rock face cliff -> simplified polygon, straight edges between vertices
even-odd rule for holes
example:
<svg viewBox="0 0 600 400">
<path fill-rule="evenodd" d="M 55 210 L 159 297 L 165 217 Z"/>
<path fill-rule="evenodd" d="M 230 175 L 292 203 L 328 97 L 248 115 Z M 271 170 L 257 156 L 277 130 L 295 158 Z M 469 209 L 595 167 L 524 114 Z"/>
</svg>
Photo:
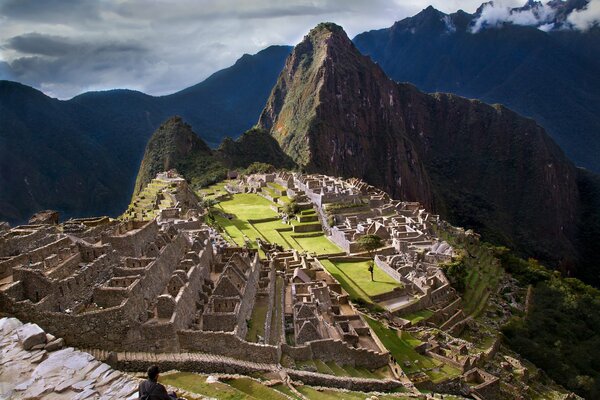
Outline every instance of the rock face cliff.
<svg viewBox="0 0 600 400">
<path fill-rule="evenodd" d="M 406 135 L 401 109 L 393 100 L 398 97 L 399 87 L 366 57 L 360 55 L 341 28 L 335 24 L 325 23 L 318 26 L 309 33 L 288 58 L 259 121 L 259 126 L 270 131 L 280 144 L 283 150 L 307 171 L 335 175 L 365 177 L 371 183 L 388 191 L 394 196 L 412 200 L 419 200 L 430 207 L 433 198 L 428 177 L 411 138 Z"/>
<path fill-rule="evenodd" d="M 147 144 L 142 162 L 137 177 L 133 195 L 135 197 L 159 172 L 171 169 L 176 169 L 191 182 L 193 187 L 204 186 L 226 178 L 228 169 L 244 169 L 254 162 L 268 163 L 278 168 L 292 168 L 296 165 L 281 149 L 276 141 L 265 131 L 254 128 L 244 133 L 236 140 L 226 138 L 216 150 L 212 150 L 192 129 L 180 116 L 174 116 L 165 121 L 154 133 Z"/>
<path fill-rule="evenodd" d="M 494 106 L 448 94 L 425 94 L 408 84 L 399 84 L 389 79 L 380 68 L 367 57 L 360 54 L 339 26 L 328 23 L 315 27 L 291 53 L 257 124 L 270 132 L 294 161 L 307 170 L 336 175 L 360 177 L 402 199 L 418 200 L 440 213 L 451 222 L 478 229 L 487 236 L 545 259 L 573 259 L 579 200 L 576 182 L 576 170 L 558 147 L 533 120 L 521 117 L 503 106 Z"/>
</svg>

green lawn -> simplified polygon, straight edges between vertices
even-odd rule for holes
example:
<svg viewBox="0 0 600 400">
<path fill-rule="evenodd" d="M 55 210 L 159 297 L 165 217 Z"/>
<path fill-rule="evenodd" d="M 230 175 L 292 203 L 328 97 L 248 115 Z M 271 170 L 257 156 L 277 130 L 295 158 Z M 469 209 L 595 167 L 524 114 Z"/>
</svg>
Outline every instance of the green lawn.
<svg viewBox="0 0 600 400">
<path fill-rule="evenodd" d="M 363 400 L 371 396 L 370 395 L 362 392 L 344 391 L 338 391 L 327 389 L 317 390 L 309 386 L 297 386 L 296 389 L 310 400 Z M 377 395 L 377 398 L 381 400 L 389 400 L 393 399 L 400 400 L 412 399 L 405 396 L 389 394 L 390 395 Z"/>
<path fill-rule="evenodd" d="M 287 398 L 278 391 L 274 389 L 267 387 L 256 381 L 248 378 L 237 378 L 239 379 L 227 380 L 226 383 L 236 389 L 248 395 L 253 399 L 276 400 L 286 400 Z"/>
<path fill-rule="evenodd" d="M 291 238 L 296 242 L 297 242 L 300 248 L 307 251 L 311 253 L 324 254 L 330 254 L 343 253 L 343 250 L 336 245 L 327 238 L 324 234 L 316 236 L 306 235 L 305 236 L 296 234 Z"/>
<path fill-rule="evenodd" d="M 246 340 L 252 342 L 258 342 L 258 336 L 265 337 L 264 327 L 268 309 L 268 298 L 265 296 L 258 296 L 255 302 L 254 308 L 251 315 L 250 325 L 246 336 Z"/>
<path fill-rule="evenodd" d="M 368 270 L 368 261 L 363 261 L 333 262 L 327 261 L 324 265 L 333 275 L 333 270 L 328 269 L 333 264 L 339 272 L 345 275 L 344 281 L 350 282 L 356 292 L 356 287 L 360 289 L 357 294 L 362 292 L 369 297 L 376 296 L 390 291 L 398 287 L 402 287 L 401 283 L 395 280 L 375 265 L 374 268 L 374 281 L 371 280 L 371 276 Z"/>
<path fill-rule="evenodd" d="M 242 220 L 255 219 L 260 219 L 273 217 L 277 217 L 277 213 L 270 208 L 273 203 L 266 199 L 256 194 L 237 194 L 231 197 L 233 199 L 220 202 L 217 207 L 230 214 L 234 214 L 237 218 Z"/>
<path fill-rule="evenodd" d="M 252 223 L 247 221 L 277 217 L 277 213 L 270 208 L 274 203 L 256 194 L 235 194 L 230 200 L 222 201 L 217 205 L 216 209 L 235 216 L 232 220 L 216 214 L 215 220 L 224 230 L 226 234 L 236 245 L 244 245 L 244 238 L 247 238 L 253 242 L 253 248 L 257 237 L 258 238 L 282 245 L 285 248 L 292 248 L 297 250 L 320 254 L 335 254 L 343 252 L 340 248 L 330 241 L 323 234 L 317 235 L 313 234 L 297 234 L 292 231 L 292 226 L 284 223 L 280 220 Z"/>
<path fill-rule="evenodd" d="M 371 303 L 371 300 L 367 294 L 359 287 L 334 264 L 328 260 L 324 259 L 319 261 L 325 268 L 341 285 L 345 291 L 349 294 L 350 298 L 354 300 L 358 299 L 362 299 L 364 302 Z"/>
<path fill-rule="evenodd" d="M 423 370 L 434 381 L 439 381 L 449 377 L 456 376 L 460 374 L 459 370 L 432 358 L 417 353 L 413 348 L 422 342 L 412 336 L 407 332 L 402 332 L 398 335 L 398 331 L 385 327 L 382 323 L 367 317 L 367 322 L 379 338 L 384 345 L 396 359 L 403 370 L 408 374 L 415 373 Z M 410 362 L 410 366 L 403 365 L 406 361 Z"/>
<path fill-rule="evenodd" d="M 179 372 L 176 373 L 163 375 L 159 378 L 161 383 L 184 389 L 190 392 L 225 400 L 242 400 L 251 399 L 251 397 L 233 387 L 221 382 L 213 383 L 206 383 L 206 376 L 193 373 Z"/>
<path fill-rule="evenodd" d="M 421 310 L 416 312 L 402 316 L 403 318 L 408 320 L 412 322 L 411 323 L 415 324 L 423 320 L 425 320 L 429 318 L 434 314 L 432 311 L 428 310 Z"/>
</svg>

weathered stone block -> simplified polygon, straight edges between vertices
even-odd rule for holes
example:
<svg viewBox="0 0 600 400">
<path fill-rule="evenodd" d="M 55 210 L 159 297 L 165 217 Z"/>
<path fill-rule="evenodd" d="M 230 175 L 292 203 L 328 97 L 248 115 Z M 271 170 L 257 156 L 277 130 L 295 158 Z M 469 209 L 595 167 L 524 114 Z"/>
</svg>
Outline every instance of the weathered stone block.
<svg viewBox="0 0 600 400">
<path fill-rule="evenodd" d="M 58 338 L 60 339 L 56 339 L 46 344 L 45 349 L 46 351 L 50 352 L 55 351 L 61 349 L 64 345 L 64 339 L 62 338 Z"/>
<path fill-rule="evenodd" d="M 29 350 L 37 345 L 46 343 L 46 335 L 44 331 L 36 324 L 27 323 L 19 328 L 18 327 L 17 334 L 20 342 L 25 350 Z"/>
</svg>

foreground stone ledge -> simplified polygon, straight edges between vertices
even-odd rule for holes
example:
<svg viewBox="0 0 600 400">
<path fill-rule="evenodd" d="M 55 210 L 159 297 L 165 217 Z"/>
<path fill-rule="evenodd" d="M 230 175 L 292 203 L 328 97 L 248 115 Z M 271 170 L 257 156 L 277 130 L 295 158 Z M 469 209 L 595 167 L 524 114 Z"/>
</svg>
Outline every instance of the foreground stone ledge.
<svg viewBox="0 0 600 400">
<path fill-rule="evenodd" d="M 138 380 L 119 371 L 113 370 L 110 366 L 99 361 L 89 354 L 69 347 L 63 348 L 63 340 L 55 338 L 47 344 L 46 333 L 36 324 L 24 324 L 14 318 L 1 318 L 0 326 L 0 399 L 35 399 L 42 398 L 78 400 L 89 399 L 137 399 Z M 42 346 L 37 350 L 33 349 Z"/>
</svg>

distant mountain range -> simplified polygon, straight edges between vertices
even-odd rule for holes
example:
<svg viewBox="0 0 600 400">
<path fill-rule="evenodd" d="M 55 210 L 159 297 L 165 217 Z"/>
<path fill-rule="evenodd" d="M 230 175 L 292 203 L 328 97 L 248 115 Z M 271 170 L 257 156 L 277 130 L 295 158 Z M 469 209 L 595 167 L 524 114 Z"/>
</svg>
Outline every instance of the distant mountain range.
<svg viewBox="0 0 600 400">
<path fill-rule="evenodd" d="M 353 40 L 359 50 L 377 62 L 392 79 L 403 82 L 410 82 L 426 92 L 449 92 L 491 103 L 501 103 L 523 115 L 534 118 L 553 138 L 576 164 L 600 173 L 600 57 L 600 27 L 596 26 L 588 30 L 564 29 L 569 15 L 575 10 L 584 6 L 586 1 L 555 1 L 544 7 L 541 2 L 528 2 L 525 7 L 510 10 L 513 20 L 531 25 L 522 25 L 485 18 L 485 3 L 474 15 L 461 11 L 451 14 L 445 14 L 431 7 L 414 16 L 395 23 L 392 27 L 358 34 Z M 529 11 L 528 16 L 540 15 L 543 7 L 554 12 L 546 12 L 545 16 L 528 21 L 515 17 Z"/>
<path fill-rule="evenodd" d="M 118 216 L 125 208 L 129 201 L 146 143 L 154 130 L 172 115 L 181 115 L 210 146 L 216 146 L 226 136 L 236 137 L 254 125 L 291 48 L 286 46 L 272 46 L 254 55 L 244 55 L 232 66 L 216 73 L 201 83 L 168 96 L 156 97 L 129 90 L 116 90 L 86 93 L 67 101 L 53 99 L 34 89 L 15 82 L 0 81 L 0 219 L 16 223 L 25 221 L 31 214 L 41 209 L 57 209 L 65 216 L 106 214 Z"/>
<path fill-rule="evenodd" d="M 522 118 L 504 107 L 487 105 L 446 94 L 426 95 L 412 86 L 391 81 L 410 81 L 426 92 L 447 91 L 491 102 L 500 102 L 538 121 L 577 164 L 600 172 L 600 73 L 600 28 L 565 30 L 569 14 L 586 2 L 558 2 L 551 19 L 539 19 L 530 26 L 483 19 L 487 4 L 471 15 L 461 11 L 447 16 L 431 7 L 386 29 L 360 34 L 351 43 L 340 28 L 330 23 L 322 33 L 338 44 L 316 48 L 320 40 L 304 40 L 287 59 L 292 47 L 272 46 L 252 56 L 246 54 L 231 67 L 218 72 L 201 83 L 170 96 L 156 97 L 128 90 L 86 93 L 67 101 L 54 100 L 36 90 L 14 82 L 0 81 L 0 221 L 21 222 L 38 209 L 58 209 L 65 216 L 121 213 L 128 204 L 145 147 L 152 132 L 173 115 L 180 115 L 190 126 L 184 129 L 182 120 L 167 121 L 166 132 L 196 132 L 203 140 L 191 165 L 168 161 L 179 152 L 150 151 L 155 162 L 146 164 L 146 175 L 167 164 L 199 171 L 210 164 L 221 174 L 225 168 L 243 166 L 258 158 L 253 149 L 273 149 L 277 161 L 284 159 L 262 131 L 252 131 L 241 141 L 226 140 L 219 150 L 211 150 L 226 136 L 236 137 L 257 123 L 277 140 L 283 151 L 303 169 L 341 175 L 356 175 L 401 197 L 420 200 L 454 223 L 478 229 L 489 238 L 546 259 L 581 260 L 584 254 L 593 255 L 600 237 L 597 226 L 586 222 L 597 220 L 598 178 L 575 168 L 534 121 Z M 588 282 L 600 282 L 596 271 L 586 267 L 579 275 L 591 274 Z M 540 7 L 532 1 L 516 13 Z M 358 50 L 374 59 L 380 67 L 359 54 Z M 565 268 L 574 272 L 576 268 L 567 262 Z M 371 110 L 376 101 L 379 113 Z"/>
</svg>

